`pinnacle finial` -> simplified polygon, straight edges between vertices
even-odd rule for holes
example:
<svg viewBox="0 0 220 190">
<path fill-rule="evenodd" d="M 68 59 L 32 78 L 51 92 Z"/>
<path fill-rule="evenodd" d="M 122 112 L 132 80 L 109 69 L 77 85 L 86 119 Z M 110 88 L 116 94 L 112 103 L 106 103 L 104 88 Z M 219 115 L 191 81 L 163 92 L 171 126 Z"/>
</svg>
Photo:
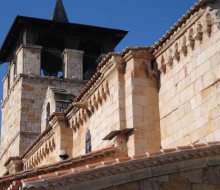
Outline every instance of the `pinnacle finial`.
<svg viewBox="0 0 220 190">
<path fill-rule="evenodd" d="M 56 2 L 55 11 L 54 9 L 53 19 L 54 21 L 63 22 L 68 22 L 68 18 L 63 4 L 62 0 L 57 0 Z"/>
</svg>

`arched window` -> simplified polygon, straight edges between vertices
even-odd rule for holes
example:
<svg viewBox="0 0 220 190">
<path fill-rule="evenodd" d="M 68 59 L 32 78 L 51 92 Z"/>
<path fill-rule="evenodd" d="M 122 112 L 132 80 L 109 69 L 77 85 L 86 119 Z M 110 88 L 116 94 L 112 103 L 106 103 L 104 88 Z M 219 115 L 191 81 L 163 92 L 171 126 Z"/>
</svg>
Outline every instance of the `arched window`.
<svg viewBox="0 0 220 190">
<path fill-rule="evenodd" d="M 48 103 L 46 109 L 46 125 L 47 127 L 49 123 L 50 109 L 50 103 Z"/>
<path fill-rule="evenodd" d="M 86 134 L 86 154 L 87 154 L 91 152 L 91 135 L 89 129 Z"/>
</svg>

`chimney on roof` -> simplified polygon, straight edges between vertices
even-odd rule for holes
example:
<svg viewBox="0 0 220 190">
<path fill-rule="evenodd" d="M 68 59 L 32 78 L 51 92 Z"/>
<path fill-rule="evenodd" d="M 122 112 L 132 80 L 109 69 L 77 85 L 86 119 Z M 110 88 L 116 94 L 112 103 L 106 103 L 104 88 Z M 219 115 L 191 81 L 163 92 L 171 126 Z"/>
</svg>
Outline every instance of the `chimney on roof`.
<svg viewBox="0 0 220 190">
<path fill-rule="evenodd" d="M 56 3 L 56 5 L 54 11 L 53 17 L 53 21 L 61 22 L 65 22 L 67 23 L 69 22 L 68 19 L 64 6 L 62 0 L 57 0 Z"/>
</svg>

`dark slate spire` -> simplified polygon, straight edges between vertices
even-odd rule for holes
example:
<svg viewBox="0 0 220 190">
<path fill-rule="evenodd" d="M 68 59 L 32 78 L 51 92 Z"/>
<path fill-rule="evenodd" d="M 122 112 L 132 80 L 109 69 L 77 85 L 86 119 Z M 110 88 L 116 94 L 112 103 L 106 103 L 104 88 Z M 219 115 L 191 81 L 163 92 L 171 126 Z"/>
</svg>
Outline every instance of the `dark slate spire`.
<svg viewBox="0 0 220 190">
<path fill-rule="evenodd" d="M 55 21 L 62 22 L 68 22 L 68 18 L 63 4 L 62 0 L 57 0 L 53 16 L 53 20 Z"/>
</svg>

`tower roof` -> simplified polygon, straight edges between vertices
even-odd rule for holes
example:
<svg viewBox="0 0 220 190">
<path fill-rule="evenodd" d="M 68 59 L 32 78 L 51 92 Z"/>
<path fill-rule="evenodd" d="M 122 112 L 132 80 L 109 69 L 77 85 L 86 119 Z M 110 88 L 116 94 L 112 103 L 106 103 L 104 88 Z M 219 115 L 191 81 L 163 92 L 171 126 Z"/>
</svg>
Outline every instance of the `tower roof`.
<svg viewBox="0 0 220 190">
<path fill-rule="evenodd" d="M 53 19 L 54 21 L 63 22 L 68 22 L 68 18 L 63 4 L 62 0 L 57 0 L 56 3 L 55 9 L 54 10 Z"/>
<path fill-rule="evenodd" d="M 98 41 L 105 39 L 111 39 L 114 47 L 124 38 L 128 31 L 109 28 L 100 27 L 66 22 L 57 22 L 49 20 L 29 17 L 23 16 L 17 16 L 8 33 L 0 49 L 0 64 L 4 63 L 9 61 L 10 55 L 14 53 L 12 49 L 16 49 L 16 46 L 20 46 L 22 44 L 29 44 L 29 41 L 23 41 L 23 32 L 31 29 L 30 33 L 34 32 L 37 36 L 41 33 L 45 34 L 47 32 L 52 33 L 57 36 L 63 41 L 69 42 L 64 39 L 68 35 L 69 35 L 83 41 L 83 38 L 96 38 L 96 40 L 98 35 L 99 37 Z M 38 45 L 37 43 L 33 45 Z M 69 47 L 64 47 L 67 48 Z"/>
</svg>

